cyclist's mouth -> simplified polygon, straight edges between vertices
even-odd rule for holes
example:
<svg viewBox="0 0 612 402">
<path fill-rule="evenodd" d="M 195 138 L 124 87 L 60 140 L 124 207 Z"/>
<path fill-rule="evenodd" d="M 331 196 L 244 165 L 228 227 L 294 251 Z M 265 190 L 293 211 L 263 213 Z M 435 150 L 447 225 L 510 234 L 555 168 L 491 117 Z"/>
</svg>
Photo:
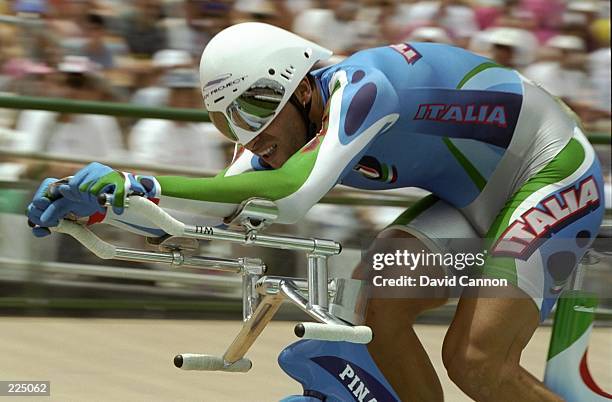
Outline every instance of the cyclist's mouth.
<svg viewBox="0 0 612 402">
<path fill-rule="evenodd" d="M 278 148 L 278 145 L 275 144 L 265 149 L 261 152 L 260 151 L 260 155 L 265 161 L 269 160 L 270 158 Z"/>
</svg>

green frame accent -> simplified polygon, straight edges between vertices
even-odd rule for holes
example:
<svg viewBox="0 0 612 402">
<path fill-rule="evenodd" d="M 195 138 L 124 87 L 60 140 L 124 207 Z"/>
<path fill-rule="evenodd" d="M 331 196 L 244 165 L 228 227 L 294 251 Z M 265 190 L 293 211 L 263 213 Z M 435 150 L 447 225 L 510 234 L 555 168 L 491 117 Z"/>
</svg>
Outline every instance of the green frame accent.
<svg viewBox="0 0 612 402">
<path fill-rule="evenodd" d="M 595 294 L 582 291 L 567 291 L 562 294 L 558 302 L 555 314 L 553 327 L 547 360 L 549 360 L 568 348 L 588 330 L 593 323 L 594 311 L 598 304 L 598 300 Z M 589 311 L 577 311 L 575 307 L 582 307 L 593 312 Z"/>
</svg>

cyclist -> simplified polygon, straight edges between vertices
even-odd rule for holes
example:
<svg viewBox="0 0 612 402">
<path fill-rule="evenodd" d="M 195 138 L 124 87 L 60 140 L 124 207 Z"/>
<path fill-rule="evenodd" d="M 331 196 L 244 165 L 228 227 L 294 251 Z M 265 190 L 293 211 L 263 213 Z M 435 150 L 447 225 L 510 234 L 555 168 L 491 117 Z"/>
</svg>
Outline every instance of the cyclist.
<svg viewBox="0 0 612 402">
<path fill-rule="evenodd" d="M 90 223 L 103 222 L 147 235 L 163 235 L 123 209 L 127 193 L 139 193 L 169 210 L 224 217 L 232 214 L 241 202 L 254 196 L 274 200 L 279 208 L 279 223 L 295 223 L 337 183 L 372 190 L 419 187 L 432 193 L 405 212 L 378 237 L 382 249 L 386 238 L 416 238 L 425 249 L 444 249 L 441 237 L 482 237 L 492 241 L 481 275 L 510 281 L 505 298 L 496 297 L 500 288 L 481 286 L 462 296 L 443 345 L 443 360 L 451 379 L 468 395 L 478 401 L 554 401 L 561 400 L 519 364 L 520 355 L 540 321 L 548 315 L 564 283 L 598 231 L 603 214 L 603 184 L 598 161 L 576 121 L 560 102 L 513 70 L 459 48 L 431 43 L 403 43 L 361 51 L 334 65 L 311 71 L 315 63 L 330 58 L 332 52 L 282 29 L 259 23 L 243 23 L 227 28 L 213 38 L 202 53 L 200 72 L 204 102 L 214 126 L 237 145 L 232 164 L 214 178 L 189 178 L 169 176 L 138 176 L 92 162 L 59 188 L 62 197 L 54 200 L 46 191 L 54 179 L 44 180 L 27 211 L 36 235 L 43 236 L 69 212 L 89 217 Z M 369 298 L 366 319 L 376 335 L 368 349 L 402 400 L 442 401 L 442 390 L 435 371 L 411 326 L 419 312 L 444 304 L 444 298 L 387 298 L 380 294 Z M 100 192 L 114 192 L 113 208 L 100 208 L 95 199 Z"/>
</svg>

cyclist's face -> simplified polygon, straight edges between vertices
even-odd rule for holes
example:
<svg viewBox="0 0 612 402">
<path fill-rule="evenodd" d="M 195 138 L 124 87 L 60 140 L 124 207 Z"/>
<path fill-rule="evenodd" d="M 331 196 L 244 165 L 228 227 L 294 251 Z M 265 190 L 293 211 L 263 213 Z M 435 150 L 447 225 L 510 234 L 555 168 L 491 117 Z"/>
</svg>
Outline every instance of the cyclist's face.
<svg viewBox="0 0 612 402">
<path fill-rule="evenodd" d="M 254 139 L 244 146 L 249 150 L 260 157 L 264 162 L 274 168 L 279 168 L 294 154 L 307 143 L 307 128 L 295 105 L 288 102 L 278 115 L 266 129 Z"/>
<path fill-rule="evenodd" d="M 245 145 L 248 150 L 261 157 L 264 162 L 273 168 L 279 168 L 294 154 L 308 142 L 308 129 L 296 106 L 288 102 L 264 131 L 251 141 Z M 294 93 L 302 104 L 309 102 L 313 96 L 313 90 L 308 79 L 304 78 Z M 226 118 L 219 112 L 209 112 L 210 119 L 219 130 L 228 138 L 233 138 Z M 322 108 L 313 104 L 313 109 L 318 110 Z M 319 119 L 321 113 L 316 114 L 315 120 Z M 320 100 L 316 97 L 315 102 Z"/>
</svg>

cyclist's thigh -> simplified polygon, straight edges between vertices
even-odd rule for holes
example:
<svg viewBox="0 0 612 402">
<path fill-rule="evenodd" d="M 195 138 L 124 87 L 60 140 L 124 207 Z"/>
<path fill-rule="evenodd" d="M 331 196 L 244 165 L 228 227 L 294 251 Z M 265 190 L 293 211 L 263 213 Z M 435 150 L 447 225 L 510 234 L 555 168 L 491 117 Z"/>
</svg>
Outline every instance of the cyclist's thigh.
<svg viewBox="0 0 612 402">
<path fill-rule="evenodd" d="M 438 265 L 418 266 L 410 267 L 393 263 L 377 270 L 374 266 L 374 255 L 390 254 L 395 256 L 398 251 L 404 256 L 404 251 L 415 254 L 432 253 L 445 253 L 453 246 L 452 240 L 458 238 L 476 238 L 477 234 L 464 216 L 455 208 L 433 195 L 429 195 L 416 203 L 399 216 L 394 222 L 381 232 L 364 258 L 361 265 L 362 273 L 361 278 L 367 280 L 371 287 L 370 298 L 375 299 L 410 299 L 412 307 L 421 305 L 425 308 L 432 308 L 444 303 L 448 295 L 448 289 L 442 286 L 418 286 L 420 275 L 427 275 L 430 279 L 443 278 L 450 274 L 449 267 Z M 390 285 L 380 286 L 382 279 L 402 281 L 403 285 Z M 417 286 L 406 286 L 407 278 L 414 278 Z"/>
<path fill-rule="evenodd" d="M 597 234 L 604 213 L 603 190 L 603 181 L 599 164 L 592 148 L 580 131 L 576 128 L 575 135 L 557 156 L 523 185 L 506 203 L 487 234 L 491 249 L 484 268 L 484 276 L 506 280 L 517 287 L 534 302 L 540 313 L 540 320 L 544 320 L 550 312 L 560 292 L 566 285 L 571 274 Z"/>
</svg>

